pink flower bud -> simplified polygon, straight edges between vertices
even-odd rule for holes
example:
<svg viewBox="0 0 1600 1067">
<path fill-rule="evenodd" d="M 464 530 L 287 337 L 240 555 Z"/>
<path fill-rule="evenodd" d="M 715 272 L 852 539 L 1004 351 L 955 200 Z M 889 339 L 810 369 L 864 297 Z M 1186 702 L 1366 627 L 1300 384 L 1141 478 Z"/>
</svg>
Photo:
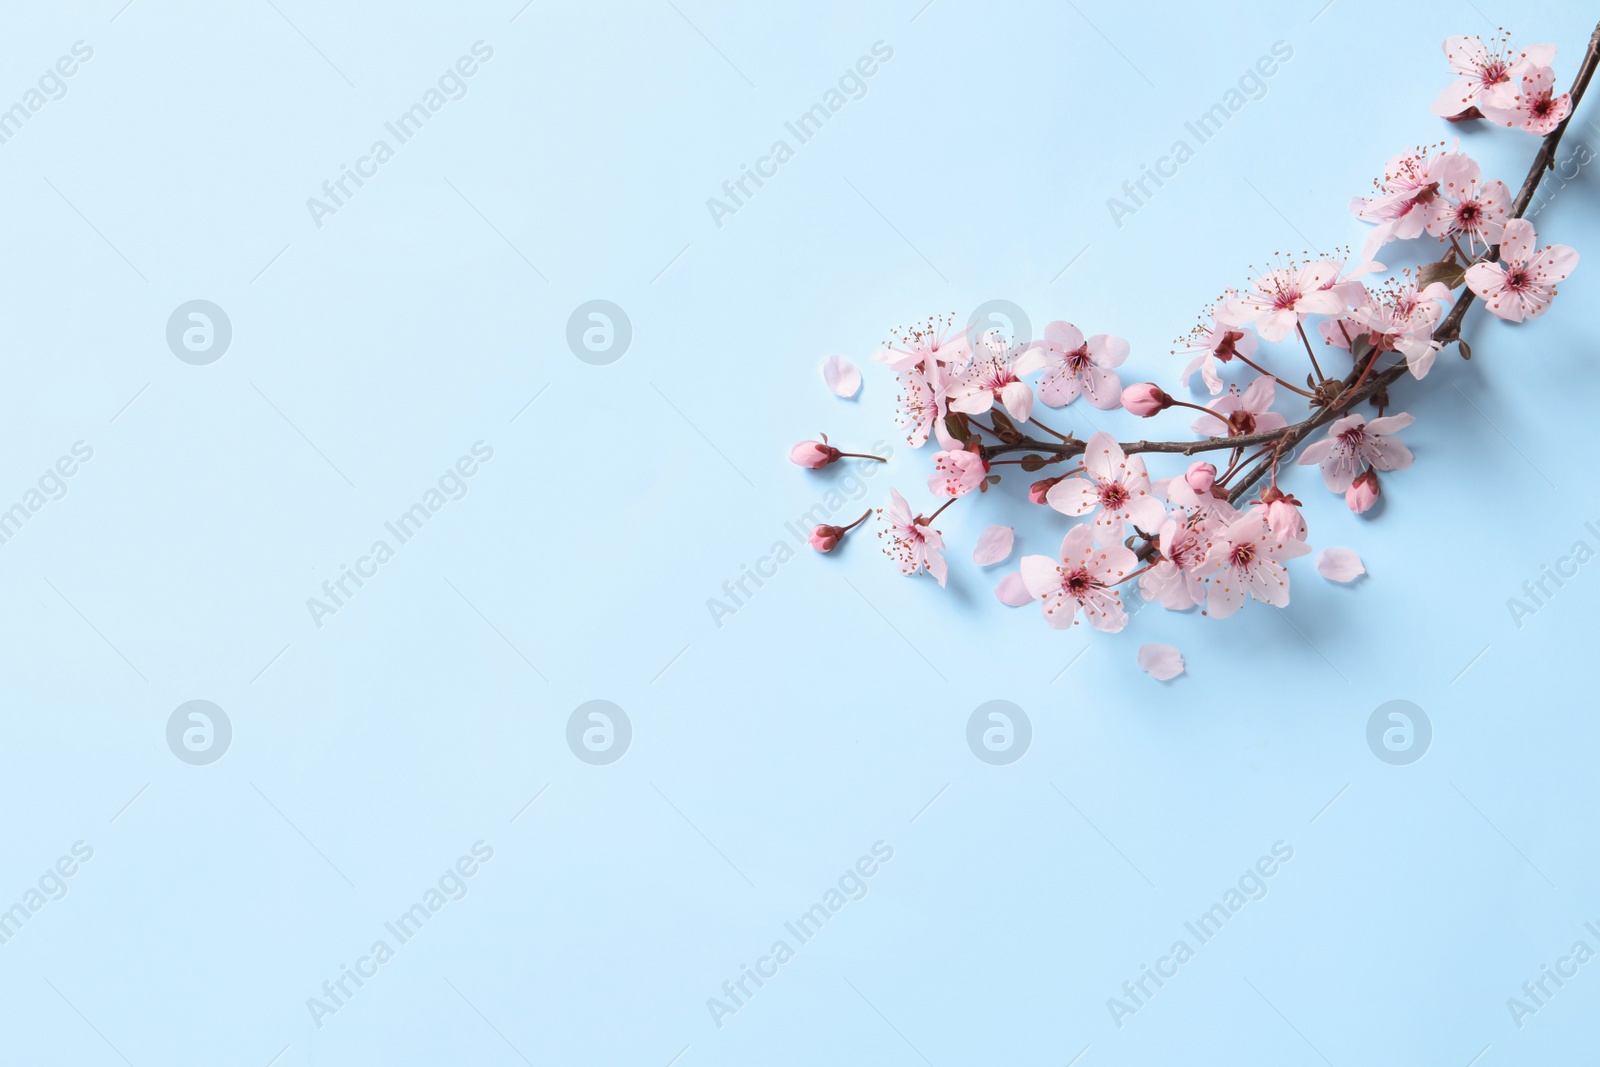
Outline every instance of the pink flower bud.
<svg viewBox="0 0 1600 1067">
<path fill-rule="evenodd" d="M 1211 491 L 1214 484 L 1217 472 L 1215 465 L 1205 461 L 1195 461 L 1188 469 L 1185 474 L 1185 480 L 1192 490 L 1197 494 L 1203 495 Z"/>
<path fill-rule="evenodd" d="M 1033 483 L 1029 490 L 1029 499 L 1031 503 L 1039 505 L 1047 504 L 1046 496 L 1051 488 L 1064 479 L 1065 475 L 1042 479 Z"/>
<path fill-rule="evenodd" d="M 1352 512 L 1359 514 L 1365 513 L 1375 504 L 1381 493 L 1376 471 L 1369 469 L 1358 476 L 1345 493 L 1346 504 Z"/>
<path fill-rule="evenodd" d="M 819 469 L 838 460 L 842 454 L 841 450 L 822 442 L 807 440 L 797 444 L 791 449 L 790 458 L 792 462 L 812 470 Z"/>
<path fill-rule="evenodd" d="M 1123 407 L 1135 415 L 1142 418 L 1150 417 L 1170 406 L 1172 402 L 1172 398 L 1152 382 L 1132 384 L 1123 390 L 1121 396 Z"/>
<path fill-rule="evenodd" d="M 809 544 L 817 551 L 821 553 L 831 552 L 845 536 L 846 530 L 838 526 L 824 524 L 815 526 L 808 537 Z"/>
</svg>

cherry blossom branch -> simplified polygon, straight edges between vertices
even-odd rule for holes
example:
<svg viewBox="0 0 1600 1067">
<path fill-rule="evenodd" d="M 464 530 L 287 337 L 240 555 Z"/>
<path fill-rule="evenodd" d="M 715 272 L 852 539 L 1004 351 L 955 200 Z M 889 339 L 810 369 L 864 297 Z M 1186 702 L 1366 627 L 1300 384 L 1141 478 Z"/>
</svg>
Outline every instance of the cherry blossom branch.
<svg viewBox="0 0 1600 1067">
<path fill-rule="evenodd" d="M 1281 431 L 1286 446 L 1277 455 L 1252 469 L 1229 494 L 1230 503 L 1235 503 L 1276 464 L 1278 456 L 1296 447 L 1314 430 L 1384 390 L 1406 373 L 1406 363 L 1402 362 L 1369 378 L 1352 370 L 1349 388 L 1340 394 L 1338 402 Z M 1509 218 L 1523 218 L 1546 172 L 1553 169 L 1559 144 L 1600 64 L 1600 24 L 1597 24 L 1570 91 L 1571 110 L 1566 118 L 1543 139 L 1527 175 L 1513 203 Z M 1432 339 L 1441 345 L 1459 341 L 1462 322 L 1475 297 L 1470 288 L 1464 288 L 1455 305 L 1432 334 Z M 1499 249 L 1497 245 L 1484 259 L 1488 262 L 1499 260 Z M 1379 354 L 1373 353 L 1367 371 L 1376 363 Z"/>
</svg>

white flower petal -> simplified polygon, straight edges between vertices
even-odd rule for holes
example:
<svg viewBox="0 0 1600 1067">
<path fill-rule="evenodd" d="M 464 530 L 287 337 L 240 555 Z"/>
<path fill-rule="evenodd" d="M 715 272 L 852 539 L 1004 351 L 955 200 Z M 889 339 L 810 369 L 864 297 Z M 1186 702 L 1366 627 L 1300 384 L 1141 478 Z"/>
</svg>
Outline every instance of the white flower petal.
<svg viewBox="0 0 1600 1067">
<path fill-rule="evenodd" d="M 1173 646 L 1158 644 L 1145 644 L 1140 646 L 1137 655 L 1138 665 L 1158 681 L 1167 681 L 1185 672 L 1185 665 L 1180 652 Z"/>
<path fill-rule="evenodd" d="M 854 397 L 861 387 L 862 381 L 859 370 L 849 361 L 838 355 L 829 355 L 823 360 L 822 371 L 824 380 L 828 388 L 838 396 L 846 398 Z"/>
<path fill-rule="evenodd" d="M 1367 572 L 1358 554 L 1353 550 L 1341 547 L 1328 547 L 1319 552 L 1315 559 L 1315 567 L 1322 576 L 1332 581 L 1347 583 Z"/>
<path fill-rule="evenodd" d="M 973 555 L 974 563 L 980 566 L 987 566 L 1007 560 L 1012 552 L 1014 537 L 1014 531 L 1012 527 L 994 525 L 986 528 L 979 537 Z"/>
</svg>

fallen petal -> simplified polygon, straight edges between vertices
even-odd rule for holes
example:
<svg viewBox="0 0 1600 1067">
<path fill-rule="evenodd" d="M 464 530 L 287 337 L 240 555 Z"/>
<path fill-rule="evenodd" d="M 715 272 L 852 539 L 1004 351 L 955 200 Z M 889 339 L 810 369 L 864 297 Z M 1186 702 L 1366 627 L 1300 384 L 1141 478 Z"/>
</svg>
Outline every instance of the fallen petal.
<svg viewBox="0 0 1600 1067">
<path fill-rule="evenodd" d="M 996 587 L 994 591 L 997 598 L 1003 603 L 1012 607 L 1020 607 L 1031 603 L 1033 599 L 1026 586 L 1019 571 L 1006 575 Z"/>
<path fill-rule="evenodd" d="M 1179 651 L 1172 646 L 1157 644 L 1140 645 L 1137 656 L 1139 666 L 1157 680 L 1166 681 L 1184 673 L 1185 667 L 1183 659 Z"/>
<path fill-rule="evenodd" d="M 1347 583 L 1366 573 L 1364 566 L 1358 554 L 1351 549 L 1340 547 L 1328 547 L 1319 552 L 1315 559 L 1315 567 L 1323 577 L 1336 582 Z"/>
<path fill-rule="evenodd" d="M 1010 527 L 994 525 L 986 528 L 979 537 L 973 555 L 974 563 L 980 566 L 988 566 L 1006 560 L 1012 552 L 1014 540 L 1014 530 Z"/>
<path fill-rule="evenodd" d="M 829 355 L 823 360 L 822 371 L 824 380 L 828 388 L 838 396 L 848 398 L 855 396 L 862 384 L 860 372 L 851 362 L 838 355 Z"/>
</svg>

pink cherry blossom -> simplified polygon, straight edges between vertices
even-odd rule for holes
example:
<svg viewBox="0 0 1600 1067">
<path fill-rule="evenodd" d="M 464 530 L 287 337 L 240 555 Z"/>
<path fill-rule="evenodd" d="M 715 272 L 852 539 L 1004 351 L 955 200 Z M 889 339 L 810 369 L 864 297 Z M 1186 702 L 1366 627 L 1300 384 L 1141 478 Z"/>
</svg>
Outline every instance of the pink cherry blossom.
<svg viewBox="0 0 1600 1067">
<path fill-rule="evenodd" d="M 1045 372 L 1039 381 L 1039 398 L 1049 407 L 1061 407 L 1071 403 L 1081 392 L 1094 407 L 1110 411 L 1120 403 L 1120 380 L 1112 369 L 1122 364 L 1131 350 L 1126 340 L 1106 334 L 1098 334 L 1085 339 L 1078 327 L 1064 321 L 1053 321 L 1046 326 L 1044 339 L 1028 347 L 1017 360 L 1016 374 L 1025 375 L 1041 370 Z"/>
<path fill-rule="evenodd" d="M 960 450 L 956 451 L 939 451 L 933 456 L 935 470 L 929 477 L 929 490 L 936 496 L 955 498 L 965 495 L 982 484 L 988 469 L 981 456 L 972 451 Z"/>
<path fill-rule="evenodd" d="M 1531 66 L 1522 75 L 1519 89 L 1507 106 L 1482 105 L 1481 109 L 1486 118 L 1503 125 L 1522 129 L 1542 137 L 1552 132 L 1571 112 L 1570 93 L 1555 94 L 1555 74 L 1549 66 Z"/>
<path fill-rule="evenodd" d="M 888 510 L 887 527 L 888 542 L 884 550 L 898 565 L 902 575 L 913 576 L 925 569 L 943 588 L 947 578 L 947 565 L 941 553 L 944 545 L 940 532 L 918 522 L 905 499 L 895 490 L 890 488 L 891 504 Z"/>
<path fill-rule="evenodd" d="M 1442 204 L 1426 227 L 1427 233 L 1443 239 L 1465 236 L 1468 241 L 1467 250 L 1475 252 L 1479 246 L 1486 248 L 1500 242 L 1511 205 L 1510 196 L 1505 183 L 1498 181 L 1483 184 L 1476 162 L 1462 176 L 1466 183 L 1450 192 L 1455 202 Z"/>
<path fill-rule="evenodd" d="M 937 365 L 965 366 L 972 358 L 972 349 L 965 329 L 955 329 L 949 316 L 930 318 L 903 332 L 901 336 L 874 354 L 874 361 L 885 364 L 897 372 L 903 372 L 919 366 L 929 371 Z"/>
<path fill-rule="evenodd" d="M 1442 312 L 1441 305 L 1452 301 L 1451 291 L 1442 282 L 1433 282 L 1419 292 L 1414 283 L 1394 286 L 1382 294 L 1382 299 L 1373 301 L 1353 310 L 1350 316 L 1370 338 L 1376 352 L 1398 351 L 1406 358 L 1409 371 L 1418 379 L 1425 377 L 1434 362 L 1440 344 L 1431 337 Z"/>
<path fill-rule="evenodd" d="M 1578 253 L 1566 245 L 1550 245 L 1539 251 L 1535 250 L 1537 235 L 1532 224 L 1522 218 L 1507 222 L 1500 248 L 1500 262 L 1477 262 L 1465 272 L 1467 286 L 1485 301 L 1489 311 L 1501 319 L 1516 322 L 1539 317 L 1546 311 L 1557 292 L 1556 285 L 1570 275 L 1578 261 Z"/>
<path fill-rule="evenodd" d="M 1028 592 L 1040 602 L 1044 617 L 1052 628 L 1065 629 L 1075 624 L 1080 607 L 1091 626 L 1104 632 L 1116 633 L 1126 625 L 1127 616 L 1118 594 L 1112 587 L 1133 572 L 1137 564 L 1136 554 L 1119 543 L 1097 547 L 1093 528 L 1087 524 L 1073 526 L 1063 539 L 1059 561 L 1043 555 L 1024 556 L 1021 562 L 1021 573 Z"/>
<path fill-rule="evenodd" d="M 1217 437 L 1242 435 L 1279 429 L 1287 425 L 1286 417 L 1270 410 L 1275 398 L 1276 384 L 1271 377 L 1264 375 L 1257 377 L 1241 395 L 1236 387 L 1206 405 L 1214 414 L 1201 416 L 1193 422 L 1192 429 L 1197 433 Z"/>
<path fill-rule="evenodd" d="M 1263 340 L 1280 341 L 1310 314 L 1336 315 L 1345 309 L 1340 295 L 1327 284 L 1337 279 L 1340 265 L 1324 258 L 1302 265 L 1292 263 L 1286 267 L 1270 271 L 1255 279 L 1248 291 L 1238 294 L 1235 304 L 1225 306 L 1217 312 L 1219 322 L 1231 320 L 1231 325 L 1253 324 Z"/>
<path fill-rule="evenodd" d="M 945 369 L 936 364 L 928 369 L 913 368 L 901 374 L 900 381 L 900 393 L 897 397 L 897 422 L 907 433 L 907 441 L 914 447 L 920 448 L 926 443 L 935 426 L 941 424 L 946 412 L 943 384 L 945 380 Z"/>
<path fill-rule="evenodd" d="M 1359 219 L 1377 224 L 1363 248 L 1363 257 L 1370 259 L 1378 249 L 1391 240 L 1416 238 L 1450 206 L 1442 196 L 1442 190 L 1468 188 L 1471 175 L 1477 172 L 1477 163 L 1459 151 L 1439 152 L 1430 157 L 1424 149 L 1399 154 L 1391 159 L 1381 182 L 1377 182 L 1378 196 L 1353 198 L 1349 208 Z"/>
<path fill-rule="evenodd" d="M 1160 529 L 1157 544 L 1161 559 L 1139 578 L 1140 592 L 1145 600 L 1158 600 L 1166 609 L 1179 611 L 1204 604 L 1207 596 L 1205 579 L 1201 571 L 1210 545 L 1199 523 L 1169 518 Z"/>
<path fill-rule="evenodd" d="M 1284 561 L 1301 556 L 1312 550 L 1302 541 L 1279 538 L 1272 534 L 1261 519 L 1249 514 L 1222 531 L 1209 550 L 1206 565 L 1210 575 L 1207 600 L 1207 613 L 1216 618 L 1228 618 L 1241 606 L 1247 593 L 1253 599 L 1281 608 L 1289 604 L 1289 580 Z"/>
<path fill-rule="evenodd" d="M 1093 523 L 1097 534 L 1108 541 L 1122 539 L 1124 520 L 1145 531 L 1158 530 L 1166 516 L 1165 509 L 1153 493 L 1143 459 L 1138 456 L 1129 457 L 1115 440 L 1099 431 L 1088 439 L 1083 456 L 1084 476 L 1069 477 L 1052 487 L 1045 498 L 1051 507 L 1065 514 L 1079 516 L 1097 512 Z"/>
<path fill-rule="evenodd" d="M 1505 39 L 1494 42 L 1496 47 L 1492 51 L 1476 36 L 1450 36 L 1443 41 L 1443 49 L 1451 68 L 1460 76 L 1439 94 L 1432 106 L 1433 114 L 1448 118 L 1459 116 L 1475 107 L 1506 105 L 1514 91 L 1516 76 L 1531 65 L 1549 65 L 1557 49 L 1551 44 L 1534 45 L 1520 51 L 1511 49 Z"/>
<path fill-rule="evenodd" d="M 1009 350 L 999 330 L 990 330 L 981 338 L 973 361 L 952 381 L 947 392 L 950 410 L 975 415 L 985 414 L 998 400 L 1015 420 L 1025 423 L 1031 415 L 1034 397 L 1031 387 L 1019 380 L 1015 366 L 1018 352 Z"/>
<path fill-rule="evenodd" d="M 1198 325 L 1185 337 L 1176 342 L 1180 347 L 1173 354 L 1187 354 L 1193 357 L 1183 370 L 1179 384 L 1183 386 L 1187 385 L 1196 371 L 1200 372 L 1204 384 L 1212 396 L 1220 393 L 1224 386 L 1217 369 L 1219 363 L 1230 362 L 1236 355 L 1250 360 L 1255 354 L 1259 342 L 1254 334 L 1220 323 L 1214 315 L 1210 326 Z"/>
<path fill-rule="evenodd" d="M 1325 484 L 1331 491 L 1341 493 L 1349 489 L 1359 473 L 1367 466 L 1383 471 L 1404 469 L 1412 465 L 1414 457 L 1407 447 L 1393 435 L 1416 421 L 1412 415 L 1405 413 L 1375 418 L 1369 424 L 1361 413 L 1354 412 L 1332 422 L 1327 436 L 1307 446 L 1298 460 L 1299 465 L 1319 464 Z"/>
</svg>

